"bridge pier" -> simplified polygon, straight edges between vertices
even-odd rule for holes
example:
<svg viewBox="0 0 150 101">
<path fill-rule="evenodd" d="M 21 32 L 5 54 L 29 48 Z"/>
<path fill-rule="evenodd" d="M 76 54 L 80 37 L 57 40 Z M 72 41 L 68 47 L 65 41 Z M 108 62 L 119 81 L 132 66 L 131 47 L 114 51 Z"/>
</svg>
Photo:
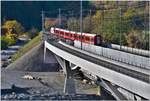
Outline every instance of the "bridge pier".
<svg viewBox="0 0 150 101">
<path fill-rule="evenodd" d="M 60 57 L 56 55 L 55 56 L 55 57 L 59 64 L 61 66 L 64 73 L 65 75 L 66 73 L 66 72 L 64 68 L 64 60 Z"/>
<path fill-rule="evenodd" d="M 45 64 L 46 56 L 46 47 L 44 45 L 44 62 Z"/>
<path fill-rule="evenodd" d="M 76 92 L 75 88 L 75 84 L 73 76 L 74 71 L 72 70 L 71 69 L 71 65 L 69 64 L 72 64 L 68 61 L 64 59 L 63 59 L 60 57 L 56 55 L 55 56 L 55 57 L 58 62 L 63 69 L 63 71 L 65 75 L 64 91 L 64 93 L 69 94 L 75 94 Z M 46 56 L 47 52 L 46 51 L 46 47 L 44 47 L 44 63 L 46 60 Z"/>
<path fill-rule="evenodd" d="M 98 85 L 97 95 L 101 96 L 102 98 L 107 99 L 104 97 L 108 97 L 106 95 L 106 91 L 104 89 L 101 85 Z"/>
<path fill-rule="evenodd" d="M 98 83 L 100 87 L 99 86 L 100 91 L 99 89 L 98 94 L 101 94 L 99 95 L 103 96 L 104 88 L 110 92 L 115 98 L 117 100 L 127 100 L 127 98 L 117 90 L 118 87 L 114 85 L 113 86 L 110 82 L 106 81 L 102 80 L 104 79 L 100 79 L 100 81 Z M 105 95 L 104 94 L 104 96 L 105 96 Z"/>
<path fill-rule="evenodd" d="M 66 75 L 65 76 L 65 80 L 64 89 L 64 93 L 69 94 L 75 94 L 76 90 L 75 92 L 75 84 L 72 71 L 70 65 L 69 61 L 65 60 L 64 61 L 64 67 Z"/>
</svg>

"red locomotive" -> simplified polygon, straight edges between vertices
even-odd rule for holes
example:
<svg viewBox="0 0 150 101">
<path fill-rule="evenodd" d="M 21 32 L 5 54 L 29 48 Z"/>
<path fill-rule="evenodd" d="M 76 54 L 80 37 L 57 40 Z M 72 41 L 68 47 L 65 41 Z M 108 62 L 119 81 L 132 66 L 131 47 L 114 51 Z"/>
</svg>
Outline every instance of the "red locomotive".
<svg viewBox="0 0 150 101">
<path fill-rule="evenodd" d="M 81 41 L 85 43 L 96 45 L 101 45 L 102 43 L 102 39 L 100 35 L 86 33 L 82 33 L 82 36 L 80 32 L 76 32 L 62 29 L 58 28 L 56 28 L 52 27 L 50 31 L 50 33 L 54 34 L 59 37 L 67 39 L 74 41 L 74 40 Z"/>
</svg>

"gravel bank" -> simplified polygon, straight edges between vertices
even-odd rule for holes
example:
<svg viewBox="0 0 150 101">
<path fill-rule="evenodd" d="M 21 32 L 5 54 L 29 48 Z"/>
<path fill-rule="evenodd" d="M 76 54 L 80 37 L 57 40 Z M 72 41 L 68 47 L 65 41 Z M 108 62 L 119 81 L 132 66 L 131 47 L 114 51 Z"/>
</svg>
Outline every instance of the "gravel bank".
<svg viewBox="0 0 150 101">
<path fill-rule="evenodd" d="M 2 69 L 2 86 L 6 86 L 6 85 L 10 86 L 9 88 L 5 87 L 6 88 L 1 89 L 1 99 L 4 100 L 80 100 L 101 99 L 102 97 L 96 95 L 97 93 L 96 85 L 82 83 L 80 80 L 75 80 L 76 86 L 76 94 L 72 95 L 67 95 L 63 93 L 64 81 L 65 78 L 63 74 L 59 72 L 28 72 L 24 71 L 10 70 Z M 42 79 L 39 80 L 31 80 L 23 79 L 22 77 L 27 74 L 28 74 L 32 76 L 37 78 L 37 77 Z M 12 85 L 15 85 L 15 87 L 13 86 L 12 88 Z"/>
</svg>

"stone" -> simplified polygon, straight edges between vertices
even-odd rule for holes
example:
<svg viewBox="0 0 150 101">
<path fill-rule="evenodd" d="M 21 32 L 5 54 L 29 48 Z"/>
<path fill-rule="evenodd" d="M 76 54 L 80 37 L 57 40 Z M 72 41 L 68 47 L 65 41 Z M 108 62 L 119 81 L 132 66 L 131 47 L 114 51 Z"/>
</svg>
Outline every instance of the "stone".
<svg viewBox="0 0 150 101">
<path fill-rule="evenodd" d="M 2 98 L 5 100 L 9 99 L 9 96 L 7 94 Z"/>
<path fill-rule="evenodd" d="M 83 79 L 82 83 L 86 84 L 87 82 L 87 80 L 85 79 Z"/>
<path fill-rule="evenodd" d="M 93 81 L 90 82 L 94 85 L 96 83 Z"/>
<path fill-rule="evenodd" d="M 25 75 L 24 74 L 23 79 L 32 80 L 34 79 L 34 77 L 30 75 Z"/>
</svg>

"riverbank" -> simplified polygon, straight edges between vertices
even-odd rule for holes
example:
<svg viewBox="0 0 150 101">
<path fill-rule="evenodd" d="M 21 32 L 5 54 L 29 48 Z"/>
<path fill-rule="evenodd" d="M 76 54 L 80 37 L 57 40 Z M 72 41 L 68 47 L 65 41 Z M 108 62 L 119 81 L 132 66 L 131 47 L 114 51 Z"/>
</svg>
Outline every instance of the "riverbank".
<svg viewBox="0 0 150 101">
<path fill-rule="evenodd" d="M 22 46 L 28 42 L 28 39 L 26 38 L 19 38 L 19 39 L 15 45 L 10 46 L 5 50 L 1 50 L 1 67 L 3 68 L 8 66 L 12 61 L 12 57 Z"/>
<path fill-rule="evenodd" d="M 97 94 L 97 86 L 94 84 L 83 83 L 82 81 L 75 79 L 76 87 L 76 94 L 72 95 L 67 95 L 63 93 L 63 90 L 65 78 L 62 72 L 28 72 L 22 71 L 10 70 L 2 69 L 2 78 L 1 76 L 2 84 L 1 90 L 2 95 L 1 96 L 2 100 L 18 100 L 22 99 L 27 100 L 40 100 L 44 99 L 51 100 L 59 100 L 59 99 L 63 100 L 76 99 L 81 100 L 81 99 L 85 100 L 94 99 L 103 99 L 99 96 L 95 94 Z M 36 78 L 40 78 L 40 80 L 38 79 L 31 80 L 23 78 L 25 75 L 29 75 Z M 93 89 L 95 90 L 90 90 Z M 12 86 L 13 84 L 13 88 Z"/>
</svg>

